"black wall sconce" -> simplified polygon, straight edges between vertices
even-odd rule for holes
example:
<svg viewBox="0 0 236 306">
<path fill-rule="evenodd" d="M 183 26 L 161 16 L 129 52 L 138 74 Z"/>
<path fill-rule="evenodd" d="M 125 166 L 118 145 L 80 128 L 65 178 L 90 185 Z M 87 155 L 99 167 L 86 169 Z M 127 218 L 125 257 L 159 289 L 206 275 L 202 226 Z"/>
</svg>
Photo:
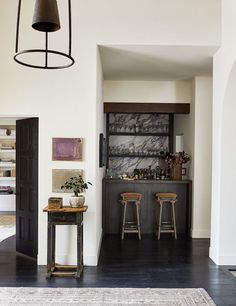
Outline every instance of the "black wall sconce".
<svg viewBox="0 0 236 306">
<path fill-rule="evenodd" d="M 36 0 L 35 5 L 32 26 L 35 30 L 45 33 L 45 48 L 41 49 L 37 49 L 19 50 L 19 34 L 20 30 L 21 8 L 22 0 L 19 0 L 18 5 L 17 21 L 16 34 L 16 40 L 14 60 L 18 63 L 25 66 L 33 68 L 44 69 L 58 69 L 67 68 L 73 65 L 75 61 L 71 55 L 72 37 L 71 14 L 71 0 L 68 0 L 68 25 L 69 29 L 68 33 L 68 53 L 52 50 L 48 48 L 49 37 L 49 33 L 57 31 L 61 28 L 59 15 L 57 3 L 57 0 Z M 23 56 L 32 54 L 42 54 L 44 63 L 43 65 L 33 64 L 29 63 Z M 50 65 L 49 60 L 49 53 L 51 57 L 52 56 L 60 56 L 64 60 L 63 64 L 57 65 Z"/>
</svg>

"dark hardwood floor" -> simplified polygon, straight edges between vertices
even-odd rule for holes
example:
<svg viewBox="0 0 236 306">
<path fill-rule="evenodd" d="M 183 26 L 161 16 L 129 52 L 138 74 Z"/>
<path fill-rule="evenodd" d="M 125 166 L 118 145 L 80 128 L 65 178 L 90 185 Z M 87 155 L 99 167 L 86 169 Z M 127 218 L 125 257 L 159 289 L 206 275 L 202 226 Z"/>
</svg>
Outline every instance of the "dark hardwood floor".
<svg viewBox="0 0 236 306">
<path fill-rule="evenodd" d="M 154 235 L 143 235 L 140 242 L 135 235 L 127 235 L 124 241 L 121 241 L 119 235 L 110 235 L 104 237 L 102 244 L 98 267 L 85 267 L 82 277 L 78 280 L 67 278 L 53 278 L 50 280 L 45 280 L 46 270 L 46 266 L 37 266 L 35 262 L 14 252 L 14 236 L 0 244 L 0 286 L 20 286 L 43 287 L 139 287 L 166 288 L 205 288 L 218 306 L 236 306 L 236 279 L 227 269 L 236 267 L 220 267 L 214 264 L 208 257 L 209 243 L 209 239 L 190 239 L 183 236 L 176 241 L 164 234 L 159 242 Z"/>
</svg>

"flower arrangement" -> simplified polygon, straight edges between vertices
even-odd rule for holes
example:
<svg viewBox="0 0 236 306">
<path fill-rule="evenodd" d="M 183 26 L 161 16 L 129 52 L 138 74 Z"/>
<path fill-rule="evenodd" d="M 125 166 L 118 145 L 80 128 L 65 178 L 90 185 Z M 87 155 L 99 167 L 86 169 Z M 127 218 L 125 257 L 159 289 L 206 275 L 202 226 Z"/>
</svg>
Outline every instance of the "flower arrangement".
<svg viewBox="0 0 236 306">
<path fill-rule="evenodd" d="M 179 152 L 173 153 L 167 152 L 162 155 L 162 159 L 164 160 L 168 167 L 169 168 L 173 168 L 175 166 L 184 164 L 190 161 L 190 156 L 186 153 L 183 151 L 184 152 Z"/>
</svg>

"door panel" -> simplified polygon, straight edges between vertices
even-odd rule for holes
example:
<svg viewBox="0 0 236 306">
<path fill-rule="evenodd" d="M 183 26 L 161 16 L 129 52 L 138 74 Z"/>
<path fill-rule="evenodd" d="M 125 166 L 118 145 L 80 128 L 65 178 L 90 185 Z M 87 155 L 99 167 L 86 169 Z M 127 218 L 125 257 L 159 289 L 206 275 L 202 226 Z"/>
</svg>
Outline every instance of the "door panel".
<svg viewBox="0 0 236 306">
<path fill-rule="evenodd" d="M 29 118 L 31 119 L 17 120 L 16 125 L 16 251 L 32 257 L 36 258 L 38 253 L 38 118 Z"/>
</svg>

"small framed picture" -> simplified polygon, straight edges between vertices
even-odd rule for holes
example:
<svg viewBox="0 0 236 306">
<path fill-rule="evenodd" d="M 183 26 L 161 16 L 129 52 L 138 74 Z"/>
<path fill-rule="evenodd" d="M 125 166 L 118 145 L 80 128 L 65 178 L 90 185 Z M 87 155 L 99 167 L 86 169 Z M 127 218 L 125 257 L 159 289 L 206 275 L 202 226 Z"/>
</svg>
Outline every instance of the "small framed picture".
<svg viewBox="0 0 236 306">
<path fill-rule="evenodd" d="M 53 138 L 52 141 L 52 160 L 55 161 L 81 161 L 82 159 L 82 138 Z"/>
<path fill-rule="evenodd" d="M 62 190 L 61 187 L 65 182 L 66 181 L 72 177 L 80 175 L 83 175 L 83 170 L 81 169 L 52 169 L 52 192 L 59 193 L 65 192 L 70 193 L 73 191 L 69 190 Z"/>
<path fill-rule="evenodd" d="M 181 172 L 182 176 L 186 176 L 187 172 L 187 169 L 184 167 L 183 166 Z"/>
</svg>

